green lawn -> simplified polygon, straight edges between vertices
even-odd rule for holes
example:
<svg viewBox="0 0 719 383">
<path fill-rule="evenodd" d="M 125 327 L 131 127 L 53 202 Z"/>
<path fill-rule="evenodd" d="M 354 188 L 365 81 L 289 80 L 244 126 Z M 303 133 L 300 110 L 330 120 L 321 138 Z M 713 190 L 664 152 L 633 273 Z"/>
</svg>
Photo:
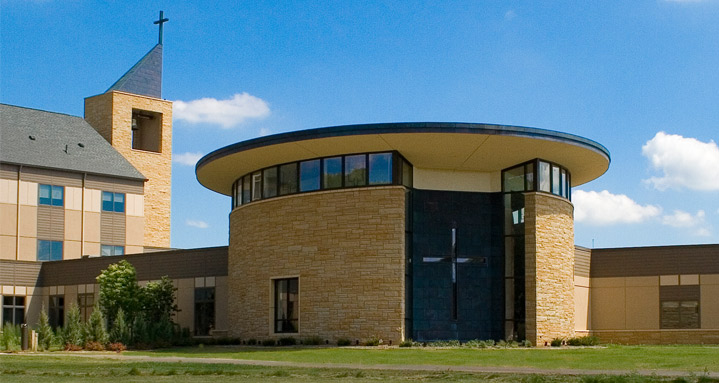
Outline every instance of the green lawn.
<svg viewBox="0 0 719 383">
<path fill-rule="evenodd" d="M 457 366 L 516 366 L 549 369 L 566 368 L 600 370 L 619 370 L 666 369 L 700 373 L 706 371 L 719 372 L 719 346 L 612 346 L 597 348 L 547 349 L 468 349 L 464 348 L 444 349 L 404 348 L 355 348 L 245 347 L 209 346 L 203 347 L 168 349 L 145 352 L 126 352 L 130 355 L 209 357 L 313 363 L 346 363 L 362 365 L 381 364 L 423 364 Z"/>
<path fill-rule="evenodd" d="M 64 353 L 48 355 L 0 355 L 0 382 L 105 382 L 110 381 L 133 382 L 170 382 L 174 383 L 211 381 L 215 383 L 244 381 L 295 382 L 326 382 L 341 381 L 364 382 L 491 382 L 495 383 L 514 382 L 541 383 L 545 382 L 558 383 L 614 383 L 689 382 L 706 383 L 719 381 L 706 378 L 700 375 L 688 375 L 684 378 L 668 379 L 657 377 L 642 377 L 630 374 L 622 376 L 575 376 L 472 373 L 441 371 L 434 372 L 418 371 L 387 371 L 344 369 L 249 366 L 239 365 L 163 362 L 145 362 L 87 358 Z M 276 356 L 283 352 L 275 352 Z"/>
</svg>

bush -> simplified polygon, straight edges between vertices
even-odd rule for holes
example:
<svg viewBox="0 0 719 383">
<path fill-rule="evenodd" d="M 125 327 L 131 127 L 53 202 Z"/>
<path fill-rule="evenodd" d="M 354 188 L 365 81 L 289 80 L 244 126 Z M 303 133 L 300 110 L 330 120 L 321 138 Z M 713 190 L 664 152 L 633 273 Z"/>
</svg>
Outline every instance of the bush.
<svg viewBox="0 0 719 383">
<path fill-rule="evenodd" d="M 43 305 L 41 310 L 39 320 L 37 324 L 36 329 L 38 337 L 38 346 L 41 351 L 49 350 L 54 341 L 55 336 L 54 335 L 52 327 L 49 324 L 49 319 L 46 311 Z"/>
<path fill-rule="evenodd" d="M 130 328 L 127 323 L 125 314 L 123 308 L 118 308 L 115 319 L 109 334 L 109 341 L 116 343 L 129 344 L 131 340 L 130 337 Z"/>
<path fill-rule="evenodd" d="M 320 345 L 326 343 L 318 336 L 312 336 L 314 337 L 305 338 L 302 342 L 302 344 L 307 345 Z"/>
<path fill-rule="evenodd" d="M 440 340 L 438 341 L 428 342 L 427 346 L 432 347 L 457 347 L 461 346 L 461 344 L 459 340 Z"/>
<path fill-rule="evenodd" d="M 523 347 L 527 347 L 529 348 L 533 346 L 531 341 L 527 340 L 523 340 L 521 343 L 522 348 Z"/>
<path fill-rule="evenodd" d="M 481 340 L 475 339 L 477 340 L 471 340 L 466 343 L 465 346 L 473 348 L 490 348 L 495 346 L 495 341 L 490 339 L 491 340 Z"/>
<path fill-rule="evenodd" d="M 349 346 L 352 344 L 351 340 L 344 338 L 339 338 L 337 341 L 337 345 L 341 347 L 345 346 Z"/>
<path fill-rule="evenodd" d="M 67 343 L 66 342 L 64 349 L 66 351 L 82 351 L 83 349 L 83 347 L 75 344 Z"/>
<path fill-rule="evenodd" d="M 82 322 L 81 322 L 79 309 L 76 304 L 72 304 L 66 316 L 63 332 L 63 342 L 66 346 L 65 349 L 71 351 L 75 351 L 75 348 L 81 349 L 85 342 L 85 330 Z M 75 346 L 77 347 L 67 347 L 69 346 Z"/>
<path fill-rule="evenodd" d="M 122 343 L 117 342 L 113 343 L 108 344 L 107 349 L 107 350 L 120 353 L 121 352 L 126 350 L 126 346 Z"/>
<path fill-rule="evenodd" d="M 248 346 L 249 345 L 257 345 L 258 341 L 256 339 L 252 339 L 252 338 L 247 341 Z"/>
<path fill-rule="evenodd" d="M 599 338 L 595 336 L 585 336 L 581 337 L 577 337 L 571 338 L 567 340 L 567 344 L 571 346 L 594 346 L 599 345 Z"/>
<path fill-rule="evenodd" d="M 85 344 L 84 349 L 88 351 L 104 351 L 105 349 L 104 345 L 102 343 L 94 341 L 90 341 Z"/>
<path fill-rule="evenodd" d="M 297 342 L 295 338 L 291 337 L 281 337 L 283 338 L 279 338 L 278 342 L 277 342 L 279 346 L 287 346 L 296 345 Z"/>
<path fill-rule="evenodd" d="M 85 327 L 86 340 L 86 344 L 97 343 L 101 346 L 108 342 L 108 336 L 105 324 L 105 319 L 98 305 L 96 304 Z M 99 352 L 103 350 L 95 350 Z"/>
<path fill-rule="evenodd" d="M 364 345 L 367 346 L 378 346 L 384 342 L 376 336 L 372 336 L 364 342 Z"/>
<path fill-rule="evenodd" d="M 275 346 L 276 342 L 274 339 L 267 339 L 262 341 L 262 346 Z"/>
<path fill-rule="evenodd" d="M 562 346 L 563 340 L 563 338 L 555 338 L 553 339 L 552 339 L 551 343 L 550 343 L 552 347 L 558 347 Z"/>
<path fill-rule="evenodd" d="M 7 351 L 16 351 L 20 349 L 20 335 L 21 333 L 20 326 L 7 323 L 6 322 L 2 329 L 0 336 L 0 350 Z"/>
</svg>

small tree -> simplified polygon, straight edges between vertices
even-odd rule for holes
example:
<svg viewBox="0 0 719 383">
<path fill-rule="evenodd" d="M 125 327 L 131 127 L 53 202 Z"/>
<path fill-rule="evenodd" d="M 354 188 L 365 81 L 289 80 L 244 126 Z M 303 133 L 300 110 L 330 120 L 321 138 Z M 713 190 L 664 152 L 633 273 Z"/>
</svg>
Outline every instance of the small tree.
<svg viewBox="0 0 719 383">
<path fill-rule="evenodd" d="M 66 346 L 69 345 L 78 346 L 82 347 L 84 344 L 85 330 L 80 318 L 80 312 L 78 306 L 72 303 L 66 317 L 63 333 L 64 342 Z"/>
<path fill-rule="evenodd" d="M 130 328 L 125 318 L 124 311 L 120 308 L 119 308 L 114 322 L 111 329 L 109 336 L 111 342 L 116 343 L 118 342 L 126 345 L 130 344 L 131 339 Z"/>
<path fill-rule="evenodd" d="M 86 342 L 95 342 L 99 343 L 103 345 L 108 342 L 108 336 L 105 324 L 105 319 L 102 312 L 96 304 L 92 313 L 86 325 Z"/>
<path fill-rule="evenodd" d="M 130 263 L 122 259 L 119 263 L 109 265 L 107 269 L 103 270 L 97 279 L 100 289 L 99 303 L 101 309 L 110 323 L 114 323 L 118 310 L 122 308 L 127 322 L 132 323 L 136 313 L 140 307 L 139 300 L 140 294 L 140 290 L 137 284 L 135 268 Z"/>
<path fill-rule="evenodd" d="M 48 350 L 51 346 L 54 340 L 54 333 L 52 328 L 49 323 L 49 319 L 46 311 L 44 305 L 43 305 L 41 310 L 39 319 L 37 324 L 38 342 L 38 346 L 43 350 Z"/>
<path fill-rule="evenodd" d="M 180 310 L 175 303 L 175 291 L 177 290 L 174 286 L 172 281 L 168 276 L 163 276 L 160 281 L 154 282 L 149 282 L 145 287 L 141 289 L 142 293 L 142 309 L 146 319 L 152 323 L 171 322 L 173 315 Z"/>
</svg>

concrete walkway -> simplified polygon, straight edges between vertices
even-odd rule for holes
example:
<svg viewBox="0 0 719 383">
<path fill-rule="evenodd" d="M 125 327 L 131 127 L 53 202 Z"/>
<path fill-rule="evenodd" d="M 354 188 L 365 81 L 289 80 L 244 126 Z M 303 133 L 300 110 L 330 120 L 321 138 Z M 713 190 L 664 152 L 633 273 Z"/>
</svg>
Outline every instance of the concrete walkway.
<svg viewBox="0 0 719 383">
<path fill-rule="evenodd" d="M 102 354 L 78 352 L 70 354 L 46 353 L 11 354 L 19 356 L 25 355 L 30 356 L 46 355 L 51 356 L 60 356 L 118 360 L 127 361 L 173 363 L 193 363 L 241 365 L 279 367 L 374 370 L 417 371 L 435 372 L 441 371 L 477 373 L 524 374 L 553 375 L 619 375 L 636 374 L 646 376 L 681 377 L 686 377 L 693 373 L 699 376 L 706 376 L 712 378 L 719 378 L 719 372 L 687 371 L 651 369 L 633 370 L 601 370 L 579 369 L 547 369 L 527 367 L 460 366 L 440 365 L 372 364 L 374 365 L 327 363 L 309 363 L 221 358 L 177 357 L 170 356 L 166 357 L 142 356 L 102 353 Z"/>
</svg>

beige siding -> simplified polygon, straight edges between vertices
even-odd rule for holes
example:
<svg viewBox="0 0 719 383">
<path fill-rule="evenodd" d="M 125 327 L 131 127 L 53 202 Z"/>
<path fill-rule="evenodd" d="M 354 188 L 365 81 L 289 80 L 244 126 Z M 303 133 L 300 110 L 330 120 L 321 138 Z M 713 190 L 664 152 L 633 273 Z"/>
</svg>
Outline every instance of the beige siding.
<svg viewBox="0 0 719 383">
<path fill-rule="evenodd" d="M 16 260 L 17 256 L 16 252 L 17 240 L 16 236 L 12 236 L 0 235 L 0 259 L 11 260 Z"/>
<path fill-rule="evenodd" d="M 65 210 L 64 225 L 64 238 L 67 240 L 78 241 L 82 240 L 82 212 L 74 210 Z"/>
<path fill-rule="evenodd" d="M 143 186 L 143 182 L 138 180 L 126 180 L 117 178 L 94 175 L 87 175 L 85 187 L 89 189 L 94 189 L 102 191 L 107 191 L 121 193 L 126 193 L 143 194 L 144 187 Z"/>
<path fill-rule="evenodd" d="M 215 312 L 216 318 L 215 329 L 220 330 L 227 330 L 229 325 L 227 315 L 227 303 L 230 298 L 229 295 L 227 277 L 225 276 L 215 277 Z"/>
<path fill-rule="evenodd" d="M 18 260 L 27 261 L 37 261 L 37 240 L 35 237 L 29 238 L 25 237 L 21 237 L 19 241 L 20 246 Z"/>
<path fill-rule="evenodd" d="M 127 246 L 142 246 L 144 239 L 144 217 L 139 217 L 127 215 L 126 220 L 126 225 L 125 242 Z"/>
<path fill-rule="evenodd" d="M 20 205 L 19 226 L 19 233 L 21 237 L 37 237 L 37 230 L 38 206 L 26 206 Z"/>
<path fill-rule="evenodd" d="M 61 207 L 38 206 L 37 211 L 37 237 L 46 240 L 53 240 L 60 241 L 64 240 L 65 232 L 64 223 L 65 225 L 65 210 Z"/>
<path fill-rule="evenodd" d="M 106 212 L 102 212 L 100 216 L 101 217 L 100 234 L 100 240 L 101 244 L 114 245 L 125 245 L 126 223 L 126 218 L 124 214 L 120 213 Z"/>
<path fill-rule="evenodd" d="M 38 183 L 20 181 L 19 186 L 19 204 L 33 206 L 37 206 L 38 198 Z"/>
<path fill-rule="evenodd" d="M 82 174 L 55 170 L 23 167 L 21 174 L 21 181 L 33 182 L 39 184 L 44 184 L 64 186 L 82 187 Z"/>
<path fill-rule="evenodd" d="M 84 240 L 87 242 L 94 242 L 99 243 L 101 237 L 100 233 L 101 221 L 101 214 L 93 212 L 86 212 L 85 217 Z"/>
<path fill-rule="evenodd" d="M 16 165 L 12 165 L 8 164 L 0 163 L 0 179 L 8 179 L 17 180 L 18 166 Z"/>
<path fill-rule="evenodd" d="M 700 304 L 701 326 L 704 329 L 719 329 L 719 298 L 719 275 L 715 274 L 713 275 L 701 275 L 700 280 L 700 296 L 701 300 Z"/>
<path fill-rule="evenodd" d="M 65 196 L 64 194 L 65 202 L 64 200 L 65 209 L 70 210 L 77 210 L 82 211 L 82 201 L 83 189 L 74 187 L 65 187 Z"/>
<path fill-rule="evenodd" d="M 70 259 L 77 259 L 81 257 L 81 241 L 64 241 L 63 246 L 63 259 L 67 260 Z"/>
<path fill-rule="evenodd" d="M 11 235 L 13 236 L 17 234 L 17 210 L 18 206 L 16 205 L 4 203 L 0 203 L 0 235 Z"/>
<path fill-rule="evenodd" d="M 18 190 L 18 181 L 14 179 L 0 179 L 0 203 L 6 204 L 17 204 Z"/>
<path fill-rule="evenodd" d="M 178 286 L 177 295 L 177 303 L 181 310 L 176 316 L 178 324 L 182 327 L 187 327 L 193 330 L 194 316 L 194 278 L 186 278 L 184 279 L 179 279 L 175 281 L 177 288 Z"/>
<path fill-rule="evenodd" d="M 99 213 L 101 210 L 101 190 L 87 189 L 86 188 L 84 196 L 84 208 L 86 212 L 94 212 Z"/>
</svg>

